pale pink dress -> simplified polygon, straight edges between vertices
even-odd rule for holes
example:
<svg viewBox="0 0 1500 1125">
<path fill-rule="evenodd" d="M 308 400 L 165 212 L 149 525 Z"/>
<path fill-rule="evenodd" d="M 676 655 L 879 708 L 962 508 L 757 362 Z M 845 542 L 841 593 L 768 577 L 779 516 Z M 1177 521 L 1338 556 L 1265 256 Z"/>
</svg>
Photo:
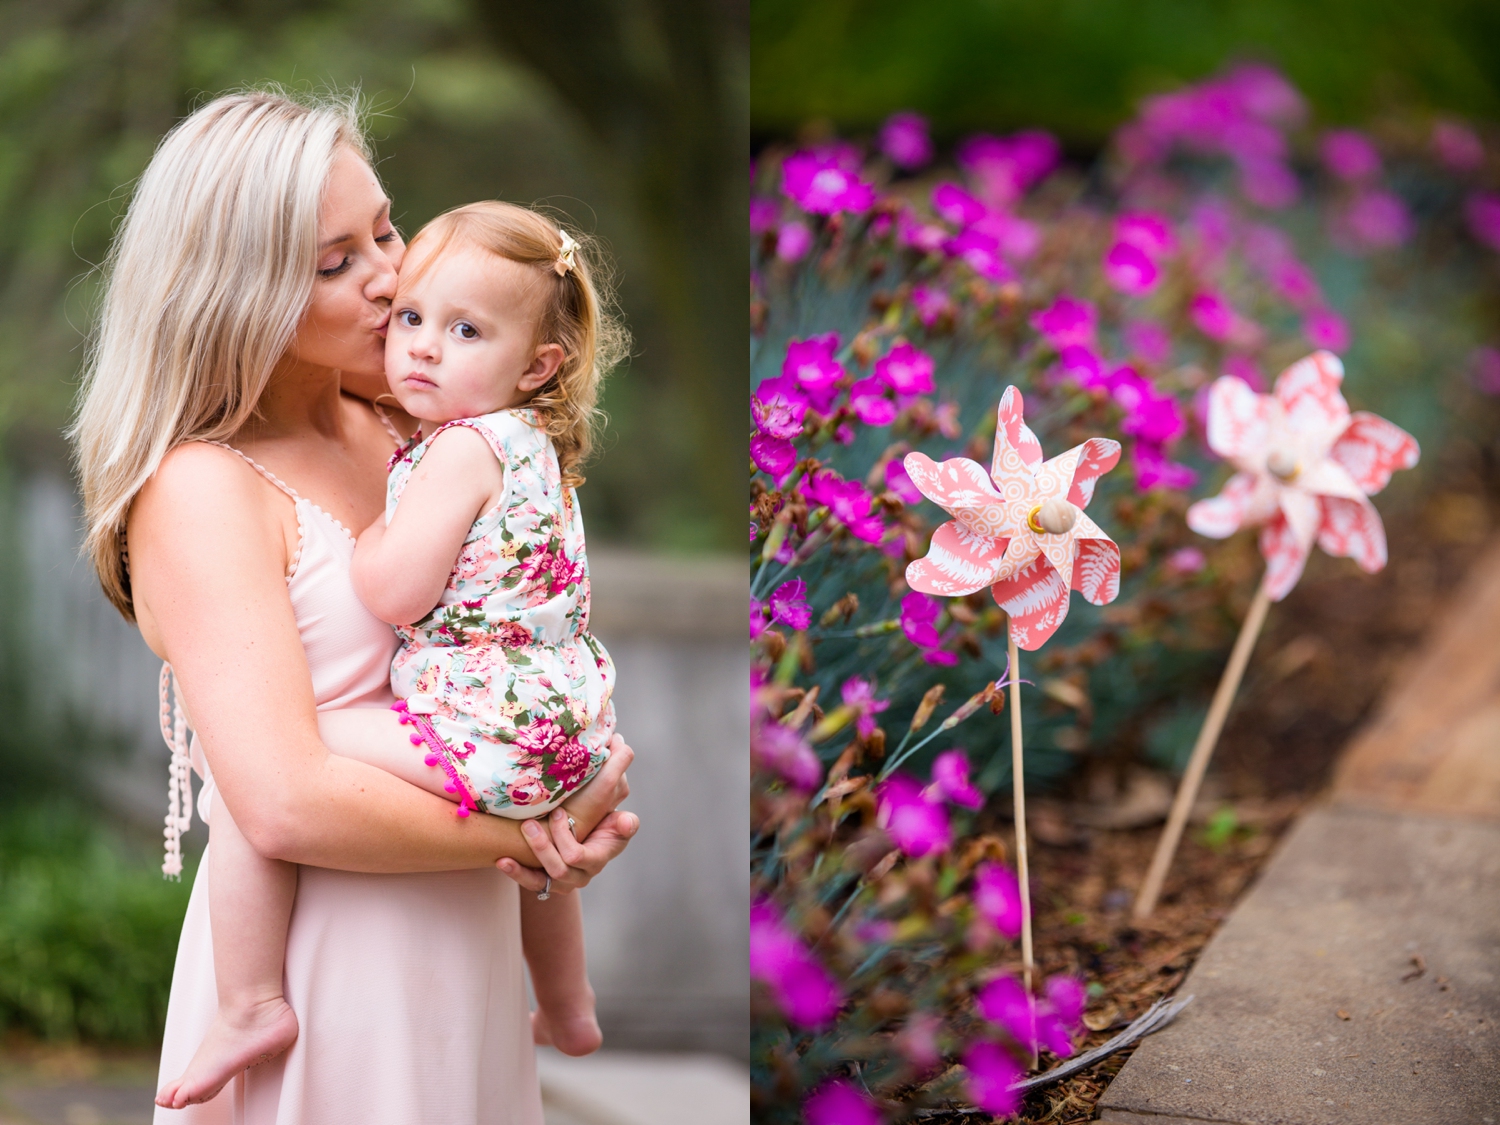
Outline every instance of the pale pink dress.
<svg viewBox="0 0 1500 1125">
<path fill-rule="evenodd" d="M 285 990 L 302 1028 L 297 1042 L 284 1056 L 247 1071 L 210 1102 L 178 1111 L 155 1109 L 155 1125 L 541 1125 L 542 1113 L 527 1011 L 517 886 L 494 869 L 429 874 L 375 875 L 302 867 L 286 952 Z M 343 525 L 252 461 L 253 465 L 294 500 L 301 544 L 287 583 L 320 711 L 355 706 L 388 706 L 393 700 L 388 681 L 396 634 L 362 607 L 348 577 L 354 540 Z M 159 1073 L 163 1082 L 183 1072 L 217 1011 L 208 901 L 208 864 L 205 857 L 195 878 L 175 964 Z M 194 769 L 204 780 L 197 803 L 201 818 L 208 822 L 217 790 L 196 738 L 191 749 Z"/>
</svg>

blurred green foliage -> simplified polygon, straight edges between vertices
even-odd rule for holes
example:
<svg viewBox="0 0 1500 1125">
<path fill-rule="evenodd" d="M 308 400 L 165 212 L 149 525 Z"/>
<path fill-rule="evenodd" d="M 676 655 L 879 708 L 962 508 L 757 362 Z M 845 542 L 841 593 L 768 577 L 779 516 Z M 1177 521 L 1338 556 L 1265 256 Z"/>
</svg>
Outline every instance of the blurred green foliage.
<svg viewBox="0 0 1500 1125">
<path fill-rule="evenodd" d="M 192 860 L 182 882 L 166 882 L 145 848 L 100 825 L 98 814 L 64 801 L 41 805 L 13 803 L 0 806 L 0 1031 L 19 1030 L 47 1039 L 85 1038 L 136 1043 L 153 1043 L 161 1034 L 179 931 L 192 879 Z"/>
<path fill-rule="evenodd" d="M 1387 0 L 934 0 L 919 4 L 890 0 L 755 0 L 752 8 L 752 128 L 757 134 L 783 137 L 811 121 L 825 118 L 845 132 L 868 129 L 896 109 L 913 108 L 931 116 L 940 137 L 965 131 L 1041 127 L 1056 131 L 1069 146 L 1096 149 L 1142 96 L 1203 78 L 1234 57 L 1254 57 L 1279 66 L 1326 120 L 1360 122 L 1392 110 L 1439 109 L 1492 120 L 1500 116 L 1500 7 L 1491 0 L 1429 0 L 1421 5 Z"/>
<path fill-rule="evenodd" d="M 300 87 L 361 87 L 379 112 L 373 122 L 382 173 L 408 234 L 442 209 L 483 197 L 546 203 L 602 239 L 618 265 L 620 299 L 636 340 L 633 363 L 608 386 L 604 404 L 613 421 L 583 500 L 595 535 L 681 549 L 724 547 L 740 538 L 745 303 L 740 262 L 746 199 L 746 12 L 735 0 L 577 0 L 566 5 L 535 5 L 503 0 L 411 0 L 394 6 L 362 0 L 0 0 L 0 203 L 7 215 L 0 239 L 0 437 L 25 428 L 55 431 L 68 415 L 96 288 L 89 267 L 100 260 L 133 183 L 161 135 L 194 106 L 233 87 L 273 80 Z"/>
</svg>

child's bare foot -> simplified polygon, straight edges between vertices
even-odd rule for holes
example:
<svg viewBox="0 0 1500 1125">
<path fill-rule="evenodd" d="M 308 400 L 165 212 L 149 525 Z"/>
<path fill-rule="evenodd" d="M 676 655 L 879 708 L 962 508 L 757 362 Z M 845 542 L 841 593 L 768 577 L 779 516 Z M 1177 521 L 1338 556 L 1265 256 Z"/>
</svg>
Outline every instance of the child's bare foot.
<svg viewBox="0 0 1500 1125">
<path fill-rule="evenodd" d="M 531 1023 L 534 1042 L 539 1045 L 549 1045 L 570 1056 L 583 1056 L 598 1050 L 602 1043 L 602 1034 L 592 1009 L 582 1011 L 571 1016 L 560 1015 L 549 1017 L 545 1011 L 539 1008 L 531 1013 Z"/>
<path fill-rule="evenodd" d="M 210 1100 L 235 1076 L 248 1068 L 276 1057 L 289 1048 L 297 1038 L 299 1029 L 296 1015 L 283 998 L 279 996 L 232 1013 L 221 1010 L 184 1073 L 178 1079 L 163 1085 L 154 1102 L 164 1108 L 178 1109 Z"/>
</svg>

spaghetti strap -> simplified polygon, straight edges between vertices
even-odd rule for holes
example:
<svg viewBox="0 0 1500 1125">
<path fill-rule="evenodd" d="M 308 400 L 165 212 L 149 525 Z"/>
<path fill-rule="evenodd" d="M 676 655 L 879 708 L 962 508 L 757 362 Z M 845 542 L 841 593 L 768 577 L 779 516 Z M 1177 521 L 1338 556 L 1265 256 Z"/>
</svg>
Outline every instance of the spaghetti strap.
<svg viewBox="0 0 1500 1125">
<path fill-rule="evenodd" d="M 236 447 L 222 442 L 205 440 L 205 444 L 213 445 L 227 450 L 234 453 L 240 457 L 268 481 L 297 503 L 302 499 L 297 492 L 268 469 Z"/>
</svg>

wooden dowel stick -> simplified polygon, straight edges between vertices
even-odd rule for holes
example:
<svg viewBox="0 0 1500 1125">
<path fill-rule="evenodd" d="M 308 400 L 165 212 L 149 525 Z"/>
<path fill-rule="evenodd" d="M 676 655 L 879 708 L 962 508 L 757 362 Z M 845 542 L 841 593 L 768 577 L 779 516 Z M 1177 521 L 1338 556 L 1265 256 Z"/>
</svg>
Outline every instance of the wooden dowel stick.
<svg viewBox="0 0 1500 1125">
<path fill-rule="evenodd" d="M 1148 918 L 1155 909 L 1162 887 L 1219 736 L 1221 732 L 1267 612 L 1270 601 L 1266 579 L 1263 578 L 1238 635 L 1227 666 L 1216 691 L 1176 794 L 1166 825 L 1159 840 L 1149 869 L 1134 905 L 1133 916 L 1138 922 Z"/>
<path fill-rule="evenodd" d="M 1037 1066 L 1033 987 L 1034 966 L 1025 815 L 1024 773 L 1018 649 L 1015 640 L 1009 637 L 1009 622 L 1007 622 L 1013 764 L 1013 795 L 1017 858 L 1017 868 L 1022 918 L 1022 949 L 1024 984 L 1032 1014 L 1031 1067 Z"/>
</svg>

